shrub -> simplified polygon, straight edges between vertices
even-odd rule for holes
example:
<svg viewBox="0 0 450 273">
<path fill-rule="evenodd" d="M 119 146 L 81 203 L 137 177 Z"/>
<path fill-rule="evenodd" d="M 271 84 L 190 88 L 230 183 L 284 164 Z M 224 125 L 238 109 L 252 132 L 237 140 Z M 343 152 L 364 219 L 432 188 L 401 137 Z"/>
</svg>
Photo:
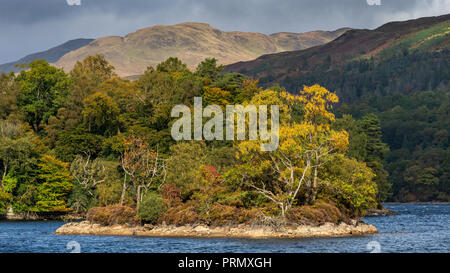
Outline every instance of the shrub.
<svg viewBox="0 0 450 273">
<path fill-rule="evenodd" d="M 253 209 L 238 208 L 233 206 L 229 206 L 216 203 L 212 206 L 208 215 L 203 216 L 203 221 L 208 224 L 215 226 L 220 226 L 230 224 L 235 224 L 248 223 L 252 219 L 257 216 L 257 210 Z"/>
<path fill-rule="evenodd" d="M 333 223 L 337 224 L 341 222 L 348 222 L 349 218 L 344 212 L 340 211 L 336 204 L 330 201 L 325 201 L 319 200 L 313 206 L 306 205 L 299 207 L 295 207 L 290 210 L 287 214 L 287 219 L 291 222 L 297 224 L 310 224 L 317 225 L 315 224 Z"/>
<path fill-rule="evenodd" d="M 105 181 L 97 185 L 96 191 L 98 198 L 98 204 L 101 206 L 105 206 L 119 203 L 121 198 L 122 189 L 122 185 L 123 181 L 122 182 L 121 176 L 117 168 L 117 164 L 113 162 L 107 161 L 102 161 L 102 165 L 105 167 L 104 172 L 105 178 L 104 176 Z"/>
<path fill-rule="evenodd" d="M 178 206 L 182 202 L 180 190 L 177 188 L 172 184 L 165 184 L 161 189 L 161 191 L 162 195 L 168 206 L 169 207 L 174 207 Z"/>
<path fill-rule="evenodd" d="M 145 195 L 144 199 L 140 204 L 138 210 L 138 216 L 142 221 L 155 224 L 160 216 L 167 208 L 167 206 L 163 199 L 163 197 L 159 194 L 152 192 L 150 192 Z"/>
<path fill-rule="evenodd" d="M 176 207 L 169 208 L 160 218 L 160 222 L 163 221 L 170 225 L 178 225 L 176 226 L 199 224 L 204 224 L 214 226 L 234 225 L 235 224 L 248 223 L 257 216 L 258 212 L 255 208 L 251 210 L 242 208 L 238 208 L 231 206 L 219 204 L 217 203 L 213 204 L 207 214 L 201 213 L 201 209 L 196 201 L 191 200 Z"/>
<path fill-rule="evenodd" d="M 194 201 L 189 201 L 186 203 L 181 203 L 179 206 L 170 208 L 162 215 L 161 220 L 165 222 L 170 225 L 175 225 L 179 226 L 183 225 L 190 224 L 200 223 L 200 217 L 198 213 L 198 209 Z"/>
<path fill-rule="evenodd" d="M 345 206 L 356 216 L 362 216 L 368 208 L 375 208 L 377 204 L 376 200 L 377 192 L 377 183 L 374 181 L 375 175 L 372 170 L 363 163 L 359 162 L 354 159 L 347 158 L 342 155 L 334 155 L 333 159 L 327 162 L 324 166 L 324 171 L 325 175 L 320 185 L 321 189 L 319 195 L 323 197 L 330 198 L 336 201 L 337 204 L 341 204 Z"/>
<path fill-rule="evenodd" d="M 138 223 L 138 220 L 136 216 L 136 210 L 130 207 L 126 206 L 121 206 L 117 204 L 116 205 L 112 205 L 104 207 L 94 207 L 89 210 L 86 217 L 88 221 L 93 222 L 91 223 L 96 223 L 107 226 L 117 224 L 130 224 L 134 225 Z"/>
</svg>

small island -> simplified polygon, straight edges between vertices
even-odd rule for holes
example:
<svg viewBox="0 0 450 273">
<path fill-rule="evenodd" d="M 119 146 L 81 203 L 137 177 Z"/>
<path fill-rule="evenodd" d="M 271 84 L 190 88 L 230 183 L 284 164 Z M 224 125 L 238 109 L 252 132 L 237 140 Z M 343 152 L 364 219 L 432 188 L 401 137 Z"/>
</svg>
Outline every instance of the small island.
<svg viewBox="0 0 450 273">
<path fill-rule="evenodd" d="M 312 226 L 304 225 L 285 227 L 277 229 L 261 226 L 245 226 L 247 225 L 209 227 L 204 225 L 171 226 L 163 225 L 155 226 L 151 225 L 137 226 L 134 227 L 125 225 L 121 225 L 105 226 L 84 221 L 85 222 L 73 222 L 65 225 L 56 230 L 55 234 L 60 235 L 101 235 L 124 236 L 170 237 L 189 237 L 212 238 L 245 238 L 258 239 L 281 238 L 300 238 L 323 237 L 338 237 L 364 235 L 373 234 L 377 233 L 377 229 L 374 226 L 362 223 L 355 225 L 350 225 L 343 223 L 337 225 L 329 223 L 319 226 Z"/>
</svg>

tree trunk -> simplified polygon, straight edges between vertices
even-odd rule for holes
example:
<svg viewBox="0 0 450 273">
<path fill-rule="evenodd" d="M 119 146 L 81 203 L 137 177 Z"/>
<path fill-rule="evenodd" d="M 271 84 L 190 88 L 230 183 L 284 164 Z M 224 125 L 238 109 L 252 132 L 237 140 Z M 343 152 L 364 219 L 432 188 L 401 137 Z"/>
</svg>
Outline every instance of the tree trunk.
<svg viewBox="0 0 450 273">
<path fill-rule="evenodd" d="M 124 202 L 125 197 L 126 187 L 126 179 L 127 175 L 125 174 L 123 185 L 120 204 L 122 207 Z"/>
<path fill-rule="evenodd" d="M 312 184 L 311 179 L 309 176 L 308 179 L 306 181 L 306 187 L 305 198 L 306 204 L 310 205 L 311 204 L 312 188 Z"/>
<path fill-rule="evenodd" d="M 318 171 L 317 166 L 314 171 L 314 176 L 312 192 L 311 199 L 311 204 L 314 204 L 315 201 L 317 196 L 318 181 L 317 177 L 318 175 Z"/>
<path fill-rule="evenodd" d="M 141 186 L 138 186 L 137 189 L 137 197 L 136 195 L 137 199 L 137 208 L 139 208 L 139 205 L 141 201 Z"/>
</svg>

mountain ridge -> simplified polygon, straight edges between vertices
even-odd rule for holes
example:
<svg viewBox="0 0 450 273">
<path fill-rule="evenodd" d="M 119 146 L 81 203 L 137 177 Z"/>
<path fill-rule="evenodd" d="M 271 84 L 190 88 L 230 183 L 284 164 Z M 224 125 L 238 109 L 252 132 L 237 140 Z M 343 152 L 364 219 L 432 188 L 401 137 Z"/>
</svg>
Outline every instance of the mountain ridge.
<svg viewBox="0 0 450 273">
<path fill-rule="evenodd" d="M 80 39 L 76 39 L 70 40 L 64 43 L 46 50 L 30 54 L 16 61 L 3 64 L 0 64 L 0 73 L 5 72 L 3 73 L 16 72 L 22 70 L 18 67 L 15 66 L 18 65 L 29 63 L 36 59 L 43 59 L 50 63 L 58 61 L 62 56 L 71 51 L 75 50 L 88 44 L 95 40 L 93 39 L 78 38 Z"/>
<path fill-rule="evenodd" d="M 58 60 L 55 65 L 68 71 L 78 61 L 89 55 L 102 54 L 114 65 L 119 76 L 127 77 L 142 74 L 149 65 L 153 66 L 169 57 L 177 57 L 181 59 L 191 68 L 195 68 L 197 64 L 206 58 L 217 58 L 220 64 L 228 64 L 243 60 L 250 60 L 267 53 L 307 48 L 328 42 L 338 37 L 350 29 L 344 28 L 333 31 L 315 31 L 303 33 L 295 33 L 281 32 L 268 35 L 256 32 L 224 31 L 217 29 L 206 23 L 187 22 L 169 26 L 159 25 L 141 29 L 123 36 L 109 36 L 98 38 L 87 45 L 76 50 L 67 53 Z"/>
<path fill-rule="evenodd" d="M 277 83 L 291 90 L 301 88 L 302 83 L 307 83 L 311 77 L 304 76 L 313 73 L 325 73 L 333 69 L 347 64 L 353 61 L 370 60 L 373 56 L 383 60 L 400 53 L 421 51 L 433 52 L 449 48 L 450 14 L 439 16 L 422 18 L 400 22 L 391 22 L 383 25 L 373 30 L 363 29 L 351 29 L 336 39 L 326 44 L 301 50 L 269 54 L 264 55 L 252 61 L 239 62 L 227 66 L 225 71 L 242 73 L 259 80 L 266 87 Z M 297 80 L 297 84 L 291 84 Z"/>
</svg>

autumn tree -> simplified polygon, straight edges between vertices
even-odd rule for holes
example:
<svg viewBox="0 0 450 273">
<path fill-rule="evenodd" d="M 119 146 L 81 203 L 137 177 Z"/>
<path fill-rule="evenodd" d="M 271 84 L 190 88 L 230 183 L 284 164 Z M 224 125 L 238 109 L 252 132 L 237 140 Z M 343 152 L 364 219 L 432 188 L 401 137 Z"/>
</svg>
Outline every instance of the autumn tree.
<svg viewBox="0 0 450 273">
<path fill-rule="evenodd" d="M 232 101 L 232 96 L 230 92 L 216 87 L 205 87 L 205 90 L 203 95 L 202 98 L 207 105 L 217 105 L 225 107 L 227 105 L 231 105 Z"/>
<path fill-rule="evenodd" d="M 306 188 L 304 199 L 308 204 L 314 204 L 317 194 L 320 168 L 329 161 L 331 154 L 346 151 L 348 143 L 348 134 L 344 131 L 335 131 L 330 128 L 330 124 L 334 119 L 334 115 L 329 111 L 331 104 L 337 102 L 337 96 L 322 87 L 317 85 L 309 87 L 305 87 L 298 96 L 282 92 L 265 91 L 255 96 L 251 103 L 258 104 L 279 105 L 281 111 L 280 118 L 281 124 L 279 134 L 279 147 L 274 152 L 260 152 L 260 141 L 243 141 L 237 145 L 239 152 L 238 156 L 239 164 L 228 175 L 232 180 L 237 181 L 261 194 L 279 206 L 283 217 L 297 203 L 302 186 Z M 292 122 L 292 109 L 290 105 L 302 104 L 305 109 L 305 114 L 301 123 Z"/>
<path fill-rule="evenodd" d="M 307 202 L 312 205 L 317 197 L 318 176 L 319 168 L 328 160 L 332 152 L 345 152 L 348 148 L 348 134 L 345 130 L 338 132 L 332 130 L 330 126 L 335 120 L 335 116 L 331 112 L 332 104 L 338 102 L 338 97 L 333 93 L 318 85 L 314 85 L 310 87 L 305 86 L 300 93 L 299 100 L 303 103 L 305 110 L 304 120 L 302 125 L 309 128 L 306 137 L 307 146 L 306 153 L 306 162 L 310 162 L 311 169 L 312 173 L 305 182 L 308 189 L 307 196 Z"/>
</svg>

